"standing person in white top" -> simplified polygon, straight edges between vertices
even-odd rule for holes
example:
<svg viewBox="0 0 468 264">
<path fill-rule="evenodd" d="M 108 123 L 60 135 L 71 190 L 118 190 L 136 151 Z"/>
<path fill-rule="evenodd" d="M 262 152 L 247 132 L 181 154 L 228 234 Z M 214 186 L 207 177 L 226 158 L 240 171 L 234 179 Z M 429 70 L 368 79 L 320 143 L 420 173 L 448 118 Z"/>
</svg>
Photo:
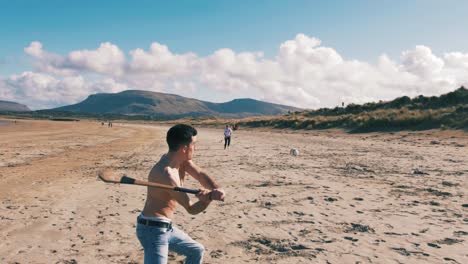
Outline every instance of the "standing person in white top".
<svg viewBox="0 0 468 264">
<path fill-rule="evenodd" d="M 227 124 L 224 130 L 224 138 L 225 142 L 224 145 L 224 149 L 226 149 L 226 146 L 230 146 L 231 137 L 232 133 L 232 130 Z"/>
</svg>

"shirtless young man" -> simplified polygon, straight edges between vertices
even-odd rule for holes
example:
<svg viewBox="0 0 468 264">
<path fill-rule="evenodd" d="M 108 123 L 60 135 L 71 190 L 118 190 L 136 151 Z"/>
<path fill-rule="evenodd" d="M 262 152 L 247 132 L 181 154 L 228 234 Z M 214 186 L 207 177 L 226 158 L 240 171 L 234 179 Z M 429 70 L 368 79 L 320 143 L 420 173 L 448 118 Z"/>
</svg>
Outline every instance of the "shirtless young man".
<svg viewBox="0 0 468 264">
<path fill-rule="evenodd" d="M 163 155 L 149 173 L 148 181 L 182 187 L 186 172 L 196 179 L 206 188 L 212 191 L 202 190 L 197 194 L 198 202 L 192 202 L 186 193 L 158 189 L 149 187 L 147 193 L 145 206 L 137 221 L 137 236 L 144 249 L 144 263 L 167 263 L 169 249 L 186 256 L 186 263 L 202 263 L 204 247 L 176 227 L 172 226 L 172 219 L 177 203 L 181 205 L 191 214 L 197 214 L 205 210 L 212 200 L 224 200 L 225 193 L 216 182 L 193 163 L 192 158 L 195 149 L 197 130 L 190 126 L 178 124 L 168 130 L 166 140 L 169 146 L 169 152 Z"/>
</svg>

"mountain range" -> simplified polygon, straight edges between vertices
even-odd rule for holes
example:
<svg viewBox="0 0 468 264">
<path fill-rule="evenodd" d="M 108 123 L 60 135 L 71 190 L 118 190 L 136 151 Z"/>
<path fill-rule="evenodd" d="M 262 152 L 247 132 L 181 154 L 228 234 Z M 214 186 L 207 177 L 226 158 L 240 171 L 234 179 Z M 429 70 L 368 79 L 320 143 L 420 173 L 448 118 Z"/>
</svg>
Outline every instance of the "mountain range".
<svg viewBox="0 0 468 264">
<path fill-rule="evenodd" d="M 23 105 L 15 102 L 5 101 L 0 100 L 0 113 L 1 111 L 8 112 L 25 112 L 32 111 L 25 105 Z"/>
<path fill-rule="evenodd" d="M 128 90 L 118 93 L 101 93 L 91 95 L 82 102 L 72 105 L 49 109 L 49 111 L 54 111 L 80 113 L 103 114 L 140 115 L 146 116 L 170 118 L 213 116 L 232 118 L 238 118 L 250 116 L 279 115 L 293 111 L 299 111 L 303 109 L 251 99 L 237 99 L 223 103 L 215 103 L 184 97 L 178 95 L 147 91 L 135 90 Z"/>
</svg>

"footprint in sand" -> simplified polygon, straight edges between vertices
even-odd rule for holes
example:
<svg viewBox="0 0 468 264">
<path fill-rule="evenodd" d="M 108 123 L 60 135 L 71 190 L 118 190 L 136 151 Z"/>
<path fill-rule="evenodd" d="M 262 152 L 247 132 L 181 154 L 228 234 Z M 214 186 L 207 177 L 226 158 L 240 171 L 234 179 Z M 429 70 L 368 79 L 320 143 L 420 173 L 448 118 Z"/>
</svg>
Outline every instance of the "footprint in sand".
<svg viewBox="0 0 468 264">
<path fill-rule="evenodd" d="M 450 245 L 451 245 L 463 242 L 465 240 L 450 238 L 447 238 L 443 239 L 435 241 L 435 243 L 439 244 Z"/>
<path fill-rule="evenodd" d="M 451 258 L 445 257 L 443 259 L 447 261 L 450 261 L 456 263 L 461 263 Z"/>
<path fill-rule="evenodd" d="M 345 236 L 344 239 L 349 240 L 353 242 L 357 242 L 359 240 L 352 237 Z"/>
<path fill-rule="evenodd" d="M 434 243 L 427 243 L 428 246 L 436 248 L 442 248 L 440 246 Z"/>
</svg>

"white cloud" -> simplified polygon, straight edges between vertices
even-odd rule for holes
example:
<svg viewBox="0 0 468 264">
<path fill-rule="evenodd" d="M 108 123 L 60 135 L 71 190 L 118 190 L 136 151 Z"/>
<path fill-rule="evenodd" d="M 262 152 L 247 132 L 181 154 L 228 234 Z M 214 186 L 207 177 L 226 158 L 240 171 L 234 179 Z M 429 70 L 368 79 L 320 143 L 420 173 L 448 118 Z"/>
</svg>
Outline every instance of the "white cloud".
<svg viewBox="0 0 468 264">
<path fill-rule="evenodd" d="M 42 43 L 33 40 L 29 46 L 24 49 L 24 51 L 35 59 L 32 64 L 37 72 L 45 73 L 50 74 L 62 76 L 69 76 L 79 74 L 73 69 L 71 69 L 65 66 L 66 64 L 66 60 L 63 56 L 45 51 L 43 49 Z"/>
<path fill-rule="evenodd" d="M 116 82 L 114 79 L 110 78 L 106 78 L 90 84 L 89 83 L 88 89 L 89 89 L 91 93 L 117 93 L 126 90 L 128 90 L 128 86 L 122 83 Z"/>
<path fill-rule="evenodd" d="M 409 50 L 403 51 L 399 60 L 390 59 L 385 53 L 379 57 L 376 64 L 355 60 L 347 60 L 334 49 L 322 45 L 320 39 L 299 34 L 294 38 L 279 45 L 278 54 L 272 58 L 265 58 L 262 52 L 237 52 L 228 48 L 220 48 L 204 58 L 191 52 L 180 54 L 174 53 L 166 46 L 156 42 L 152 43 L 148 50 L 139 48 L 129 51 L 128 59 L 119 47 L 111 43 L 102 43 L 96 50 L 78 50 L 62 55 L 46 51 L 40 42 L 32 42 L 24 51 L 32 57 L 35 68 L 34 72 L 28 72 L 0 79 L 0 96 L 21 99 L 27 98 L 32 104 L 55 106 L 62 104 L 75 103 L 90 94 L 100 92 L 116 92 L 128 89 L 138 89 L 174 93 L 206 100 L 228 100 L 236 98 L 252 97 L 277 103 L 286 104 L 309 108 L 340 106 L 341 101 L 359 103 L 382 100 L 390 100 L 398 96 L 435 95 L 447 92 L 459 86 L 468 84 L 468 54 L 456 51 L 446 53 L 441 57 L 434 54 L 430 48 L 422 45 Z M 207 98 L 199 98 L 203 94 Z"/>
<path fill-rule="evenodd" d="M 8 86 L 4 79 L 5 79 L 4 77 L 0 76 L 0 100 L 4 100 L 9 101 L 14 100 L 14 97 L 11 90 Z"/>
<path fill-rule="evenodd" d="M 294 40 L 289 40 L 280 45 L 278 60 L 287 70 L 291 66 L 291 70 L 295 71 L 300 70 L 299 66 L 303 66 L 305 65 L 310 69 L 313 67 L 317 69 L 325 70 L 344 62 L 341 57 L 334 49 L 320 46 L 321 42 L 319 39 L 314 38 L 310 38 L 302 34 L 298 34 Z"/>
<path fill-rule="evenodd" d="M 4 82 L 5 83 L 10 95 L 10 99 L 20 102 L 27 105 L 32 108 L 39 107 L 43 105 L 52 105 L 61 99 L 56 90 L 59 81 L 53 77 L 49 75 L 31 72 L 24 72 L 20 74 L 13 75 L 5 79 Z"/>
<path fill-rule="evenodd" d="M 142 49 L 137 49 L 130 51 L 131 59 L 129 66 L 130 70 L 134 73 L 148 73 L 157 74 L 162 77 L 169 77 L 174 74 L 181 75 L 189 73 L 196 66 L 197 60 L 197 56 L 192 53 L 178 55 L 171 52 L 168 47 L 155 42 L 150 46 L 150 50 L 147 52 Z"/>
<path fill-rule="evenodd" d="M 462 68 L 466 70 L 468 70 L 468 53 L 454 52 L 450 52 L 452 53 L 448 53 L 444 54 L 444 59 L 449 67 L 458 68 Z"/>
<path fill-rule="evenodd" d="M 444 65 L 444 61 L 434 55 L 429 47 L 423 46 L 416 46 L 415 50 L 404 51 L 402 55 L 402 60 L 403 66 L 405 70 L 416 75 L 424 78 L 428 78 L 435 77 L 442 69 Z"/>
<path fill-rule="evenodd" d="M 93 72 L 107 74 L 113 76 L 122 74 L 123 69 L 125 61 L 125 55 L 117 46 L 107 42 L 101 44 L 99 48 L 95 50 L 85 50 L 73 51 L 69 53 L 66 61 L 67 65 L 71 68 L 75 68 Z"/>
<path fill-rule="evenodd" d="M 49 74 L 30 72 L 24 72 L 20 74 L 10 76 L 6 78 L 0 76 L 0 98 L 25 104 L 32 109 L 42 109 L 77 103 L 93 93 L 100 92 L 118 92 L 128 89 L 125 85 L 117 83 L 112 79 L 108 78 L 93 82 L 87 82 L 83 76 L 77 76 L 55 77 Z"/>
<path fill-rule="evenodd" d="M 34 57 L 41 58 L 42 58 L 44 53 L 42 47 L 42 43 L 41 43 L 37 41 L 32 41 L 29 47 L 24 48 L 24 51 L 28 54 Z"/>
</svg>

